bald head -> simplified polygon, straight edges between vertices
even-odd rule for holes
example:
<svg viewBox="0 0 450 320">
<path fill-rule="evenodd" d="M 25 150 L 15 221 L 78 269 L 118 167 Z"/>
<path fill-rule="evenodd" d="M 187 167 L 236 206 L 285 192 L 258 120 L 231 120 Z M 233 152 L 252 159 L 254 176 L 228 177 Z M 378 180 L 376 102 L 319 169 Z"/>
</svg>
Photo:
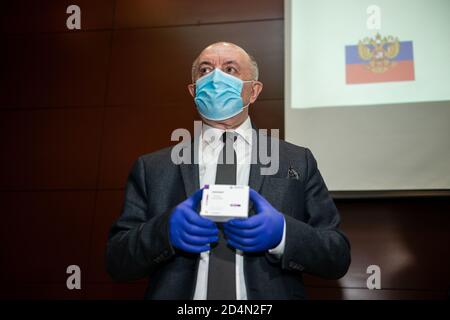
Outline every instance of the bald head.
<svg viewBox="0 0 450 320">
<path fill-rule="evenodd" d="M 218 68 L 225 72 L 226 72 L 243 80 L 258 80 L 258 68 L 256 60 L 243 49 L 235 44 L 227 42 L 218 42 L 210 45 L 205 48 L 194 61 L 192 67 L 192 80 L 194 82 L 200 77 L 211 71 L 215 68 Z"/>
</svg>

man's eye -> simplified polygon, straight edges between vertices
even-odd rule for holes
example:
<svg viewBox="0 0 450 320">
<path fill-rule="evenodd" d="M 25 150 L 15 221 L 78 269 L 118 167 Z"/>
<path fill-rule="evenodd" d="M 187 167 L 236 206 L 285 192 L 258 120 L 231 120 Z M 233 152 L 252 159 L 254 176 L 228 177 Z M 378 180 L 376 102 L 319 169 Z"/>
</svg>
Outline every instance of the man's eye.
<svg viewBox="0 0 450 320">
<path fill-rule="evenodd" d="M 210 72 L 211 70 L 211 68 L 207 67 L 202 67 L 204 68 L 200 68 L 200 72 L 202 75 Z"/>
<path fill-rule="evenodd" d="M 235 73 L 237 70 L 233 67 L 230 66 L 225 68 L 225 72 L 231 74 Z"/>
</svg>

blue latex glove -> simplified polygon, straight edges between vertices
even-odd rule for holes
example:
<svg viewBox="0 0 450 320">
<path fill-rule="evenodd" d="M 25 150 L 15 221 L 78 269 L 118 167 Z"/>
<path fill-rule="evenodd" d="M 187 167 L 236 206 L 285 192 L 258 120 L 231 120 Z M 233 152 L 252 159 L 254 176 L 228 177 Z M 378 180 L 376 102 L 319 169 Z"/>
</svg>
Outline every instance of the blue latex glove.
<svg viewBox="0 0 450 320">
<path fill-rule="evenodd" d="M 196 212 L 196 208 L 201 200 L 203 189 L 199 189 L 191 196 L 174 208 L 169 219 L 169 238 L 172 245 L 177 248 L 186 252 L 195 253 L 199 253 L 210 250 L 209 243 L 218 241 L 218 230 L 216 224 L 210 220 L 202 217 Z"/>
<path fill-rule="evenodd" d="M 250 188 L 250 199 L 253 203 L 256 214 L 246 219 L 233 219 L 224 224 L 224 231 L 228 241 L 228 244 L 237 249 L 247 252 L 260 252 L 275 248 L 281 242 L 284 229 L 284 216 L 274 208 L 267 200 L 254 190 Z"/>
</svg>

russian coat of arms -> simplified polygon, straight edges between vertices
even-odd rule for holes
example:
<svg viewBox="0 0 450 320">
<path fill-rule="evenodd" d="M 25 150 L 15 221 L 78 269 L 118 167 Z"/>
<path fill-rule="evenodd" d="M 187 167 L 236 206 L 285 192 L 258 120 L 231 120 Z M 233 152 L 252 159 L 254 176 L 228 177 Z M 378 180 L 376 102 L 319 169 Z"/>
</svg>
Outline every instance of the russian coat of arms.
<svg viewBox="0 0 450 320">
<path fill-rule="evenodd" d="M 398 38 L 392 36 L 382 37 L 379 33 L 373 38 L 366 37 L 362 40 L 358 42 L 358 54 L 361 59 L 368 62 L 366 66 L 370 70 L 375 73 L 383 73 L 394 67 L 397 63 L 394 59 L 399 54 L 400 50 L 400 43 Z"/>
</svg>

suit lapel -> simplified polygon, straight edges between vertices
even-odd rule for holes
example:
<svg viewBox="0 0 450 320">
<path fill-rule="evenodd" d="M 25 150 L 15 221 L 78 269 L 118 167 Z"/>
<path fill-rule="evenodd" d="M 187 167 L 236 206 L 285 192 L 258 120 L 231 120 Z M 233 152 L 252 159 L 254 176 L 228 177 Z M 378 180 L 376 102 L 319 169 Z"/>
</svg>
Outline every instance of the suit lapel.
<svg viewBox="0 0 450 320">
<path fill-rule="evenodd" d="M 252 132 L 252 148 L 251 163 L 249 179 L 249 187 L 260 193 L 261 188 L 264 181 L 265 176 L 261 174 L 261 163 L 258 154 L 259 139 L 258 135 L 259 131 L 255 126 L 252 121 L 252 126 L 254 130 Z M 249 208 L 249 216 L 254 214 L 253 206 L 253 202 L 250 201 Z"/>
<path fill-rule="evenodd" d="M 256 126 L 252 120 L 251 123 L 253 128 L 252 133 L 252 147 L 251 164 L 249 182 L 249 186 L 255 190 L 255 191 L 260 192 L 261 187 L 263 183 L 265 176 L 261 174 L 261 164 L 259 156 L 259 148 L 258 150 L 259 142 L 259 130 Z"/>
<path fill-rule="evenodd" d="M 182 178 L 184 183 L 184 187 L 186 192 L 186 197 L 188 197 L 194 193 L 195 191 L 199 189 L 199 181 L 198 164 L 181 164 L 180 167 Z"/>
<path fill-rule="evenodd" d="M 180 168 L 182 179 L 184 183 L 185 193 L 186 191 L 186 197 L 188 197 L 194 193 L 195 191 L 199 189 L 199 177 L 198 152 L 198 141 L 196 137 L 190 144 L 191 158 L 191 164 L 180 164 Z"/>
<path fill-rule="evenodd" d="M 252 150 L 251 163 L 249 181 L 249 186 L 258 192 L 260 191 L 264 178 L 264 177 L 261 173 L 261 165 L 260 160 L 258 154 L 258 138 L 257 129 L 253 131 L 252 136 L 253 134 L 252 141 Z"/>
</svg>

